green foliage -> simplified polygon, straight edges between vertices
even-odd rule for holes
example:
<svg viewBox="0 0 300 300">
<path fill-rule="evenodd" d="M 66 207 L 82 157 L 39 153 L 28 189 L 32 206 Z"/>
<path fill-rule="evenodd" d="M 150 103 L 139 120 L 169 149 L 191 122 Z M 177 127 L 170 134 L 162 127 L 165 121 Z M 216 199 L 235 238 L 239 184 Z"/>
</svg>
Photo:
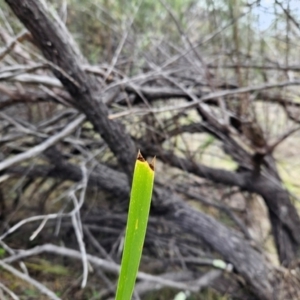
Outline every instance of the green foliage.
<svg viewBox="0 0 300 300">
<path fill-rule="evenodd" d="M 41 273 L 49 274 L 65 276 L 70 274 L 69 270 L 63 266 L 62 265 L 54 264 L 42 259 L 40 259 L 39 258 L 38 263 L 31 263 L 27 262 L 25 263 L 28 268 L 33 270 L 43 272 Z"/>
<path fill-rule="evenodd" d="M 154 164 L 150 164 L 146 161 L 144 159 L 140 153 L 139 153 L 136 161 L 132 185 L 126 232 L 124 244 L 124 249 L 122 259 L 121 268 L 117 290 L 116 296 L 116 300 L 130 300 L 133 292 L 143 247 L 145 237 L 149 214 L 151 200 L 154 180 Z"/>
<path fill-rule="evenodd" d="M 136 36 L 135 41 L 131 40 L 129 43 L 138 44 L 138 50 L 143 51 L 152 45 L 150 40 L 162 38 L 168 33 L 168 38 L 173 41 L 181 39 L 177 29 L 168 12 L 159 1 L 146 0 L 142 1 L 119 1 L 96 0 L 91 1 L 81 0 L 68 0 L 68 12 L 67 25 L 70 30 L 81 47 L 84 53 L 92 63 L 106 62 L 110 61 L 124 33 L 129 30 Z M 166 2 L 174 12 L 175 16 L 182 26 L 186 27 L 187 23 L 187 11 L 193 4 L 193 0 L 175 0 L 177 1 L 166 0 Z M 59 10 L 58 2 L 53 2 L 53 5 Z M 132 55 L 131 48 L 128 53 Z M 122 50 L 126 53 L 126 48 Z M 130 26 L 131 21 L 133 21 L 132 25 Z"/>
<path fill-rule="evenodd" d="M 4 257 L 5 253 L 6 253 L 5 249 L 0 247 L 0 258 Z"/>
</svg>

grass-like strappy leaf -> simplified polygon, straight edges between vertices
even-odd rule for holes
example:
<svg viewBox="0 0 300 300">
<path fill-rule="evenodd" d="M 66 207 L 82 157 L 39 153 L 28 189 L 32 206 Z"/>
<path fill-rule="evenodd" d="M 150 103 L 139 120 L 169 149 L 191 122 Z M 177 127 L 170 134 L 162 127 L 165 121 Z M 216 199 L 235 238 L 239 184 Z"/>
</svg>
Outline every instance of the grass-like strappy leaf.
<svg viewBox="0 0 300 300">
<path fill-rule="evenodd" d="M 148 220 L 153 187 L 154 179 L 154 169 L 155 157 L 151 163 L 147 162 L 139 151 L 137 158 L 134 171 L 129 208 L 123 252 L 120 273 L 115 300 L 131 300 L 138 270 L 142 253 Z"/>
</svg>

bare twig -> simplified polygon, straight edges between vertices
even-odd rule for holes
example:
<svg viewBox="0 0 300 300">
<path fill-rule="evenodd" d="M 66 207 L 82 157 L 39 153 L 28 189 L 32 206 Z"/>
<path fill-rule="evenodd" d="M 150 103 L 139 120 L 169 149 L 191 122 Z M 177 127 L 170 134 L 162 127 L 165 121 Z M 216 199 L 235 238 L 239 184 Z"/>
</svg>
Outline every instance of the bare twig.
<svg viewBox="0 0 300 300">
<path fill-rule="evenodd" d="M 47 244 L 30 249 L 22 251 L 15 255 L 2 260 L 2 263 L 9 263 L 35 255 L 37 255 L 45 252 L 50 253 L 54 253 L 60 255 L 78 259 L 82 259 L 81 253 L 75 250 L 57 246 L 50 244 Z M 198 287 L 191 285 L 162 278 L 161 277 L 139 272 L 137 276 L 139 279 L 154 282 L 166 286 L 172 287 L 178 289 L 189 290 L 194 292 L 198 291 Z M 120 269 L 120 266 L 112 262 L 87 254 L 87 258 L 90 263 L 100 267 L 106 270 L 114 273 L 118 273 Z"/>
<path fill-rule="evenodd" d="M 5 169 L 13 165 L 24 161 L 34 157 L 40 154 L 50 147 L 54 145 L 62 139 L 69 135 L 71 133 L 80 125 L 84 122 L 85 118 L 85 116 L 81 115 L 73 121 L 64 129 L 62 131 L 55 135 L 47 139 L 47 140 L 40 144 L 34 147 L 27 151 L 13 157 L 0 162 L 0 171 Z"/>
<path fill-rule="evenodd" d="M 221 97 L 225 97 L 237 94 L 241 94 L 251 92 L 255 92 L 259 91 L 273 88 L 277 88 L 296 85 L 300 85 L 300 81 L 295 81 L 289 81 L 278 83 L 269 84 L 269 83 L 256 86 L 245 87 L 232 90 L 229 90 L 214 92 L 201 97 L 198 99 L 192 92 L 188 92 L 188 95 L 192 97 L 193 101 L 182 105 L 165 107 L 158 109 L 134 109 L 130 111 L 125 111 L 120 113 L 112 114 L 108 118 L 113 119 L 136 114 L 161 113 L 169 111 L 183 110 L 191 108 L 196 106 L 203 102 Z"/>
<path fill-rule="evenodd" d="M 0 281 L 0 289 L 1 289 L 6 293 L 14 300 L 20 300 L 20 298 L 13 292 L 9 289 L 2 283 Z"/>
<path fill-rule="evenodd" d="M 27 34 L 28 36 L 28 31 L 26 30 L 24 30 L 18 34 L 6 47 L 5 49 L 0 52 L 0 61 L 11 51 L 18 42 L 19 41 L 23 39 Z"/>
<path fill-rule="evenodd" d="M 22 273 L 8 264 L 6 263 L 2 260 L 0 260 L 0 266 L 5 270 L 11 273 L 15 276 L 23 280 L 37 288 L 41 293 L 47 295 L 50 299 L 55 300 L 62 300 L 58 297 L 57 297 L 55 293 L 50 290 L 45 286 L 39 282 L 32 278 L 26 274 Z"/>
<path fill-rule="evenodd" d="M 88 263 L 86 250 L 85 245 L 83 238 L 83 231 L 81 222 L 80 217 L 80 209 L 82 206 L 84 201 L 86 189 L 87 189 L 87 180 L 88 182 L 86 166 L 85 168 L 84 164 L 81 169 L 82 169 L 83 176 L 82 185 L 82 189 L 80 197 L 80 202 L 78 202 L 77 198 L 74 191 L 70 194 L 71 199 L 72 198 L 74 206 L 75 209 L 73 211 L 71 215 L 71 218 L 73 226 L 82 257 L 83 269 L 83 275 L 81 287 L 83 288 L 86 286 L 88 275 Z"/>
</svg>

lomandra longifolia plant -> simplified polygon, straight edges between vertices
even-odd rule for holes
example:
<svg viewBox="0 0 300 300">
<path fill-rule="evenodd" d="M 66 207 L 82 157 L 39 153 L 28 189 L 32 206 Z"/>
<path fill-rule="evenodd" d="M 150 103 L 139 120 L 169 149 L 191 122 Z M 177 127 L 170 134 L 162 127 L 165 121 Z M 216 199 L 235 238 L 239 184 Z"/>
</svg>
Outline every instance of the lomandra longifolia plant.
<svg viewBox="0 0 300 300">
<path fill-rule="evenodd" d="M 144 158 L 139 151 L 135 165 L 131 191 L 129 208 L 123 252 L 120 273 L 116 295 L 116 300 L 131 300 L 142 253 L 149 215 L 154 179 L 155 157 L 150 164 Z"/>
</svg>

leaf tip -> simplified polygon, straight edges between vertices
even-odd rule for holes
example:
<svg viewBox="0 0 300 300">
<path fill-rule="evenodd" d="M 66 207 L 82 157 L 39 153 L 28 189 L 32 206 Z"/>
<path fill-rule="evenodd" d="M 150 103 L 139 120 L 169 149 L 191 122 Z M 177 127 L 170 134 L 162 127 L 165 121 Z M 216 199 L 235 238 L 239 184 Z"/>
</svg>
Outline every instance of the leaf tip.
<svg viewBox="0 0 300 300">
<path fill-rule="evenodd" d="M 141 150 L 138 151 L 137 160 L 138 160 L 142 162 L 145 162 L 145 160 L 140 151 Z"/>
<path fill-rule="evenodd" d="M 154 157 L 150 163 L 148 163 L 150 167 L 153 171 L 155 171 L 156 157 L 155 155 Z"/>
<path fill-rule="evenodd" d="M 152 170 L 153 171 L 155 171 L 156 157 L 155 155 L 154 157 L 150 163 L 145 160 L 140 151 L 139 149 L 137 157 L 137 161 L 146 162 L 147 162 L 149 166 Z"/>
</svg>

